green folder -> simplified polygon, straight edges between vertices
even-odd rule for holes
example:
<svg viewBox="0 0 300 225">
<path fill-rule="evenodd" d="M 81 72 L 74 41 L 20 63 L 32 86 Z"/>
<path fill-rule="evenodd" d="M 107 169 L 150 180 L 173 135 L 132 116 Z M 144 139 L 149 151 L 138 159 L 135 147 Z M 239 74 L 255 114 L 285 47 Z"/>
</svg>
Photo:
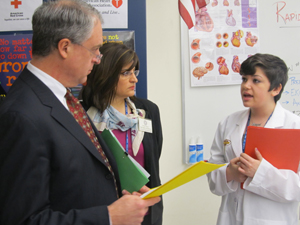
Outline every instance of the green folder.
<svg viewBox="0 0 300 225">
<path fill-rule="evenodd" d="M 142 170 L 135 165 L 136 161 L 127 153 L 111 131 L 107 129 L 105 129 L 101 134 L 101 135 L 104 140 L 106 144 L 112 152 L 117 164 L 120 180 L 122 190 L 126 190 L 130 192 L 131 193 L 135 191 L 139 191 L 145 184 L 149 182 L 149 180 L 146 175 L 142 172 Z"/>
</svg>

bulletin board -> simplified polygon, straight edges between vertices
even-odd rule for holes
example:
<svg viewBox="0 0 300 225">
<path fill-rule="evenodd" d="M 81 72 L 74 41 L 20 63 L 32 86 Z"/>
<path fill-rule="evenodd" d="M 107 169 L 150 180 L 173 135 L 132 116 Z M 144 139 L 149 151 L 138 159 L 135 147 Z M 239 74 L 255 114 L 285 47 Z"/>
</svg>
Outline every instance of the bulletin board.
<svg viewBox="0 0 300 225">
<path fill-rule="evenodd" d="M 245 109 L 242 103 L 240 95 L 240 85 L 230 85 L 191 87 L 190 74 L 189 43 L 188 28 L 181 18 L 181 45 L 182 79 L 182 110 L 183 140 L 183 159 L 185 163 L 187 162 L 188 146 L 192 137 L 200 137 L 204 147 L 204 159 L 210 158 L 210 149 L 218 123 L 228 115 L 236 111 Z M 260 53 L 265 53 L 277 55 L 285 61 L 289 69 L 289 78 L 281 97 L 279 101 L 283 107 L 300 116 L 300 19 L 300 2 L 292 0 L 281 1 L 271 0 L 256 0 L 258 8 L 258 24 L 260 43 Z M 229 0 L 229 5 L 233 4 L 234 0 Z M 218 0 L 220 5 L 224 1 Z"/>
<path fill-rule="evenodd" d="M 147 65 L 146 60 L 147 62 L 146 53 L 147 55 L 146 48 L 146 0 L 128 0 L 128 29 L 106 29 L 103 31 L 134 31 L 135 39 L 134 37 L 135 43 L 135 51 L 139 57 L 140 63 L 140 73 L 138 79 L 138 83 L 136 87 L 136 96 L 143 98 L 147 98 Z M 28 34 L 32 34 L 32 31 L 10 31 L 8 32 L 0 32 L 0 35 L 11 35 Z M 42 1 L 47 2 L 47 0 Z"/>
<path fill-rule="evenodd" d="M 131 30 L 135 31 L 135 50 L 139 58 L 140 62 L 140 69 L 139 67 L 140 72 L 138 78 L 138 82 L 136 86 L 136 96 L 140 98 L 147 98 L 147 66 L 146 31 L 146 0 L 128 0 L 128 29 L 121 29 L 124 30 Z"/>
</svg>

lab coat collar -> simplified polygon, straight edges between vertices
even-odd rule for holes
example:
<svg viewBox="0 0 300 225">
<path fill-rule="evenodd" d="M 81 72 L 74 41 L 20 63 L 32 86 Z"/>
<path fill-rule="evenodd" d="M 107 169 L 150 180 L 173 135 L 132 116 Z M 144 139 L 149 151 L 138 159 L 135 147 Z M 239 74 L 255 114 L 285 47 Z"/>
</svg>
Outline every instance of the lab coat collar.
<svg viewBox="0 0 300 225">
<path fill-rule="evenodd" d="M 237 157 L 240 156 L 241 151 L 242 147 L 242 140 L 244 131 L 246 127 L 247 122 L 250 110 L 249 108 L 249 110 L 245 110 L 240 114 L 240 118 L 237 121 L 235 130 L 232 133 L 230 138 L 231 138 L 234 152 Z"/>
<path fill-rule="evenodd" d="M 279 102 L 277 102 L 275 108 L 271 117 L 265 126 L 265 128 L 280 128 L 284 126 L 285 116 L 284 109 Z"/>
</svg>

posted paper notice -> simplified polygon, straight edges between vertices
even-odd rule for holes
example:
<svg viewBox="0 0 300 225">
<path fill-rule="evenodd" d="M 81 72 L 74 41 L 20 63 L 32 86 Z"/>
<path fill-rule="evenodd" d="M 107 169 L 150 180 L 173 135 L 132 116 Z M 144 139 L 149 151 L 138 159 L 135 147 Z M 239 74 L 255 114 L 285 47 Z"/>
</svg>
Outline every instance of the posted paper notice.
<svg viewBox="0 0 300 225">
<path fill-rule="evenodd" d="M 35 9 L 43 3 L 43 1 L 41 0 L 1 0 L 0 15 L 0 31 L 13 31 L 32 30 L 31 20 Z"/>
</svg>

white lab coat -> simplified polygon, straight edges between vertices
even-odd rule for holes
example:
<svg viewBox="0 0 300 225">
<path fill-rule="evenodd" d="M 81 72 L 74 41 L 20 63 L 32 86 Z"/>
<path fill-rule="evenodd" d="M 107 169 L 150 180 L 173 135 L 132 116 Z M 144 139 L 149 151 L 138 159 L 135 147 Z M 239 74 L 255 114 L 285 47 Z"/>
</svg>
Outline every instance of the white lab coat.
<svg viewBox="0 0 300 225">
<path fill-rule="evenodd" d="M 290 170 L 279 170 L 263 159 L 253 178 L 247 178 L 243 185 L 244 190 L 240 188 L 240 183 L 233 181 L 226 183 L 226 165 L 208 174 L 208 178 L 210 189 L 216 195 L 222 196 L 222 200 L 218 217 L 217 225 L 298 225 L 297 211 L 300 198 L 300 175 L 299 168 L 297 174 Z M 231 114 L 225 119 L 219 123 L 211 149 L 211 157 L 208 162 L 219 164 L 229 163 L 231 159 L 239 156 L 242 152 L 242 138 L 249 114 L 249 109 Z M 300 117 L 286 110 L 278 102 L 273 113 L 273 114 L 265 126 L 267 128 L 273 128 L 300 129 Z M 284 148 L 281 153 L 284 154 Z"/>
</svg>

